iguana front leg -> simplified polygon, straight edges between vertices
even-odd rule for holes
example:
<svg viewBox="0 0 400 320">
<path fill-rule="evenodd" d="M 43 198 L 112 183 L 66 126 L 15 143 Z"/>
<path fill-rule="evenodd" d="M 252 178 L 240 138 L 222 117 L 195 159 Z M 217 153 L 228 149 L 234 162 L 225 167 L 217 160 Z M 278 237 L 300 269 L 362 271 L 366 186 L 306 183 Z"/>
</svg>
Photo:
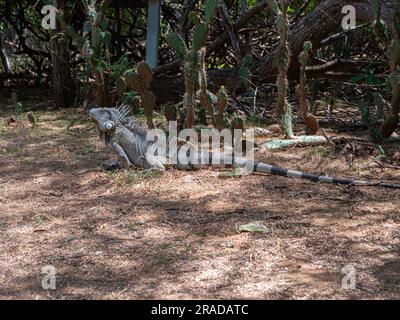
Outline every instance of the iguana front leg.
<svg viewBox="0 0 400 320">
<path fill-rule="evenodd" d="M 122 162 L 125 169 L 128 169 L 132 165 L 129 159 L 124 150 L 117 142 L 114 141 L 110 144 L 115 153 L 118 155 Z"/>
</svg>

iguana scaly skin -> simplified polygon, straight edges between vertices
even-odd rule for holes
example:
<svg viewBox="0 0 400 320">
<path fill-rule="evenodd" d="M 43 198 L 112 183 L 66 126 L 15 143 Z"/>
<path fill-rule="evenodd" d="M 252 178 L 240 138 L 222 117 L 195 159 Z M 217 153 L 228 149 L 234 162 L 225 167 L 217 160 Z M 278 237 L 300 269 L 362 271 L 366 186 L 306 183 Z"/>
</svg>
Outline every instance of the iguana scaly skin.
<svg viewBox="0 0 400 320">
<path fill-rule="evenodd" d="M 129 168 L 133 164 L 141 167 L 145 169 L 155 169 L 164 171 L 165 167 L 161 157 L 148 155 L 147 150 L 153 146 L 154 142 L 150 141 L 146 141 L 148 130 L 143 127 L 132 117 L 127 117 L 127 109 L 113 108 L 94 108 L 90 110 L 90 115 L 96 124 L 101 140 L 107 145 L 109 145 L 120 158 L 125 168 Z M 246 159 L 247 158 L 233 156 L 233 161 L 229 163 L 238 166 L 247 166 L 254 168 L 254 172 L 265 173 L 282 176 L 306 179 L 315 182 L 362 186 L 380 186 L 392 188 L 400 188 L 400 184 L 389 184 L 381 182 L 374 182 L 363 180 L 338 178 L 321 175 L 317 175 L 294 170 L 290 170 L 260 162 Z M 189 170 L 198 167 L 198 165 L 190 164 L 182 164 L 178 162 L 176 168 L 182 170 Z M 213 152 L 209 152 L 209 163 L 212 163 L 212 159 L 221 158 L 221 165 L 224 159 L 220 154 Z"/>
</svg>

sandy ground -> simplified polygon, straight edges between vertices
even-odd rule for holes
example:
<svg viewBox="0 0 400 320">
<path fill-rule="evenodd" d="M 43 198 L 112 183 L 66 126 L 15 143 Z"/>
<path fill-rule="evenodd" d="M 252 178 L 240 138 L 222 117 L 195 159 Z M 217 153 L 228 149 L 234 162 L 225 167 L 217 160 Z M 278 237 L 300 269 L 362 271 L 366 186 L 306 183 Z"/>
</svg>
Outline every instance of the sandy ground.
<svg viewBox="0 0 400 320">
<path fill-rule="evenodd" d="M 0 299 L 215 299 L 235 298 L 268 299 L 400 299 L 400 213 L 400 191 L 373 187 L 348 188 L 268 175 L 229 177 L 224 171 L 207 169 L 194 172 L 167 171 L 163 174 L 145 174 L 135 170 L 106 173 L 99 164 L 110 157 L 109 151 L 101 144 L 91 123 L 79 120 L 81 114 L 76 111 L 39 113 L 39 125 L 34 128 L 26 123 L 21 127 L 6 124 L 7 118 L 0 118 Z M 357 145 L 350 155 L 345 149 L 328 146 L 291 149 L 279 152 L 257 153 L 257 158 L 290 168 L 345 177 L 360 177 L 400 181 L 400 170 L 375 163 L 380 151 L 375 146 Z M 56 290 L 43 290 L 41 268 L 47 265 L 55 266 L 56 273 Z M 355 268 L 356 290 L 342 288 L 342 268 L 349 265 Z M 396 165 L 400 159 L 398 144 L 384 145 L 386 157 L 382 162 Z M 267 233 L 240 233 L 238 226 L 257 221 L 267 227 Z"/>
</svg>

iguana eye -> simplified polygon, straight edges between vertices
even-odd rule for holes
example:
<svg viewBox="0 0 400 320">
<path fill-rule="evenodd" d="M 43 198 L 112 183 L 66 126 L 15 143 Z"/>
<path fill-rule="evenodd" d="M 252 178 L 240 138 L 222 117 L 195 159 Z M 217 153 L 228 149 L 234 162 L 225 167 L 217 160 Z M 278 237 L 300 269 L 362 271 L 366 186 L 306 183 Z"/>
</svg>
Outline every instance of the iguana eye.
<svg viewBox="0 0 400 320">
<path fill-rule="evenodd" d="M 106 130 L 110 130 L 114 128 L 115 125 L 114 122 L 110 121 L 108 121 L 104 123 L 104 127 Z"/>
</svg>

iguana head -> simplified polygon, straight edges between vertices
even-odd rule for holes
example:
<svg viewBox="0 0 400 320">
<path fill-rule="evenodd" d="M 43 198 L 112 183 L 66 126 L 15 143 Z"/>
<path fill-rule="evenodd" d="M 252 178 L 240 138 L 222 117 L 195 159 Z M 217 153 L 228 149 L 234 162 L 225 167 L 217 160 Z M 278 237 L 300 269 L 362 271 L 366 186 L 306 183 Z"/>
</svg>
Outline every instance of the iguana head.
<svg viewBox="0 0 400 320">
<path fill-rule="evenodd" d="M 116 128 L 124 126 L 130 120 L 126 117 L 129 113 L 130 109 L 128 106 L 123 105 L 117 108 L 92 108 L 89 112 L 90 117 L 94 120 L 98 130 L 99 134 L 101 140 L 108 144 L 116 129 Z"/>
<path fill-rule="evenodd" d="M 117 126 L 121 124 L 121 120 L 122 116 L 117 108 L 92 108 L 89 112 L 90 116 L 95 123 L 98 130 L 99 136 L 101 140 L 107 145 L 110 143 L 111 139 L 115 132 Z"/>
<path fill-rule="evenodd" d="M 118 119 L 119 112 L 117 109 L 113 108 L 92 108 L 89 112 L 89 113 L 91 117 L 95 122 L 99 131 L 106 132 L 110 132 L 114 130 L 115 130 L 117 117 Z"/>
</svg>

